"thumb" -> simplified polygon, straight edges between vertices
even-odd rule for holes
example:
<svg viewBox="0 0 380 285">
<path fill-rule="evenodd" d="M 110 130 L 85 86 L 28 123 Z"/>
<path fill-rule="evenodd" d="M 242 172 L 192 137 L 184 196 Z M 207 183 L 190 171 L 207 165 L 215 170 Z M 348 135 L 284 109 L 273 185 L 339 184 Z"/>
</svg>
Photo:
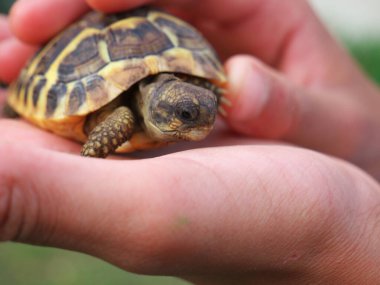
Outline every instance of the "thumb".
<svg viewBox="0 0 380 285">
<path fill-rule="evenodd" d="M 226 65 L 230 84 L 230 93 L 228 98 L 231 102 L 231 106 L 227 107 L 227 115 L 226 120 L 233 129 L 246 135 L 269 139 L 279 139 L 342 157 L 348 157 L 353 153 L 359 143 L 361 128 L 366 115 L 363 106 L 350 96 L 336 96 L 330 92 L 321 90 L 313 91 L 297 86 L 276 71 L 250 56 L 235 56 L 228 61 Z M 346 132 L 349 125 L 350 132 Z"/>
</svg>

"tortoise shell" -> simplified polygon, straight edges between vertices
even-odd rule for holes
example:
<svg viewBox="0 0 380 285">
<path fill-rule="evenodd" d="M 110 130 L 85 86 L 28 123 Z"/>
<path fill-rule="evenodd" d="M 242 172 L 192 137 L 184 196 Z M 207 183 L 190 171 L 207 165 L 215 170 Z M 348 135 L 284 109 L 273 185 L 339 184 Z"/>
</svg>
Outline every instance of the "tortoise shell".
<svg viewBox="0 0 380 285">
<path fill-rule="evenodd" d="M 217 86 L 224 86 L 226 79 L 222 67 L 212 47 L 195 29 L 176 17 L 151 8 L 142 8 L 129 12 L 107 15 L 92 11 L 58 35 L 39 51 L 22 71 L 18 79 L 10 88 L 9 105 L 25 118 L 41 127 L 61 135 L 84 142 L 87 137 L 83 130 L 83 126 L 86 116 L 110 102 L 143 78 L 163 72 L 181 73 L 207 79 Z"/>
</svg>

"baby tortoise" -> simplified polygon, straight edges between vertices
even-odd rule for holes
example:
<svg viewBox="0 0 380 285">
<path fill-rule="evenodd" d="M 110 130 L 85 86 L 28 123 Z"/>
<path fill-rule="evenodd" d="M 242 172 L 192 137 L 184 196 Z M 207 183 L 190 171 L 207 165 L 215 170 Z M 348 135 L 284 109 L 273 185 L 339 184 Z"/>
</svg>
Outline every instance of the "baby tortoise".
<svg viewBox="0 0 380 285">
<path fill-rule="evenodd" d="M 223 96 L 226 79 L 223 68 L 212 47 L 195 29 L 176 17 L 155 9 L 146 7 L 127 12 L 107 15 L 93 11 L 87 14 L 48 43 L 36 54 L 22 71 L 17 81 L 11 85 L 8 105 L 17 113 L 34 124 L 58 134 L 84 143 L 81 155 L 93 157 L 105 157 L 112 152 L 127 152 L 149 148 L 179 140 L 196 141 L 205 138 L 213 127 L 218 108 L 223 115 L 224 111 L 220 103 L 229 103 Z"/>
</svg>

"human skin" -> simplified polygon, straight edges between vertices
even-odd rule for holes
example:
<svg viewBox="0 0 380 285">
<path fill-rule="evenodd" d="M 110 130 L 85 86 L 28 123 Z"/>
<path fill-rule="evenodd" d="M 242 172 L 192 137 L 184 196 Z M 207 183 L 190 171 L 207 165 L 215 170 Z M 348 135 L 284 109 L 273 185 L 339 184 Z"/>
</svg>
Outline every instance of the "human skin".
<svg viewBox="0 0 380 285">
<path fill-rule="evenodd" d="M 235 131 L 249 136 L 281 140 L 343 158 L 359 166 L 380 180 L 380 112 L 380 97 L 378 88 L 366 78 L 347 54 L 327 33 L 304 0 L 294 0 L 291 5 L 286 2 L 256 0 L 228 1 L 210 0 L 197 2 L 192 0 L 167 1 L 156 1 L 138 0 L 130 1 L 114 0 L 110 1 L 98 0 L 89 0 L 88 4 L 94 8 L 108 12 L 127 9 L 146 3 L 157 3 L 173 10 L 200 29 L 216 48 L 223 59 L 227 59 L 226 66 L 229 76 L 230 86 L 229 95 L 233 105 L 228 111 L 227 121 Z M 53 1 L 39 0 L 19 0 L 12 9 L 10 22 L 13 32 L 21 39 L 32 44 L 40 44 L 57 33 L 61 29 L 88 9 L 83 0 L 57 0 Z M 0 46 L 0 61 L 4 67 L 0 72 L 0 78 L 6 81 L 13 80 L 24 60 L 31 52 L 12 37 Z"/>
<path fill-rule="evenodd" d="M 375 284 L 379 282 L 379 217 L 380 186 L 369 174 L 379 178 L 379 153 L 375 143 L 379 141 L 379 116 L 375 111 L 379 96 L 377 88 L 365 78 L 346 54 L 330 37 L 320 25 L 304 1 L 296 1 L 291 5 L 276 1 L 217 1 L 202 1 L 202 10 L 192 1 L 177 1 L 176 11 L 203 31 L 227 60 L 226 67 L 230 82 L 229 96 L 233 104 L 227 111 L 228 128 L 220 122 L 210 138 L 192 150 L 164 149 L 165 154 L 147 152 L 152 158 L 133 160 L 112 158 L 108 160 L 88 159 L 77 156 L 79 145 L 40 130 L 24 122 L 4 119 L 0 120 L 0 239 L 18 241 L 72 249 L 99 257 L 127 270 L 141 273 L 176 275 L 200 284 Z M 11 25 L 15 34 L 24 41 L 37 44 L 52 36 L 62 27 L 88 9 L 80 0 L 62 1 L 20 0 L 12 10 Z M 27 47 L 8 34 L 4 20 L 0 28 L 4 37 L 0 47 L 0 78 L 7 80 L 14 78 L 12 63 L 20 63 L 34 48 Z M 130 8 L 144 1 L 90 1 L 93 7 L 106 11 Z M 279 139 L 341 157 L 358 165 L 306 149 L 277 143 L 255 140 L 250 137 Z M 20 48 L 12 57 L 5 58 L 10 45 Z M 70 8 L 63 14 L 54 12 L 62 9 L 63 2 Z M 38 38 L 29 34 L 38 28 Z M 347 121 L 352 132 L 347 133 Z M 287 14 L 286 18 L 272 16 Z M 247 35 L 256 35 L 251 40 Z"/>
</svg>

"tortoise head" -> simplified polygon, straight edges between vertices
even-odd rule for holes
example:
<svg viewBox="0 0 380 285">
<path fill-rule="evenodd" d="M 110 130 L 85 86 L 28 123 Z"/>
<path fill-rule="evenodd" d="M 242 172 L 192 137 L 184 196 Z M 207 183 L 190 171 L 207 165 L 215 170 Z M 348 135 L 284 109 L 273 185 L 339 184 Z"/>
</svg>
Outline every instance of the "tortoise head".
<svg viewBox="0 0 380 285">
<path fill-rule="evenodd" d="M 174 75 L 163 73 L 149 79 L 141 81 L 139 86 L 140 94 L 137 99 L 139 111 L 143 118 L 143 123 L 145 130 L 149 136 L 156 140 L 161 141 L 192 140 L 193 141 L 200 140 L 206 137 L 212 129 L 214 124 L 217 112 L 217 96 L 210 90 L 185 82 Z"/>
</svg>

